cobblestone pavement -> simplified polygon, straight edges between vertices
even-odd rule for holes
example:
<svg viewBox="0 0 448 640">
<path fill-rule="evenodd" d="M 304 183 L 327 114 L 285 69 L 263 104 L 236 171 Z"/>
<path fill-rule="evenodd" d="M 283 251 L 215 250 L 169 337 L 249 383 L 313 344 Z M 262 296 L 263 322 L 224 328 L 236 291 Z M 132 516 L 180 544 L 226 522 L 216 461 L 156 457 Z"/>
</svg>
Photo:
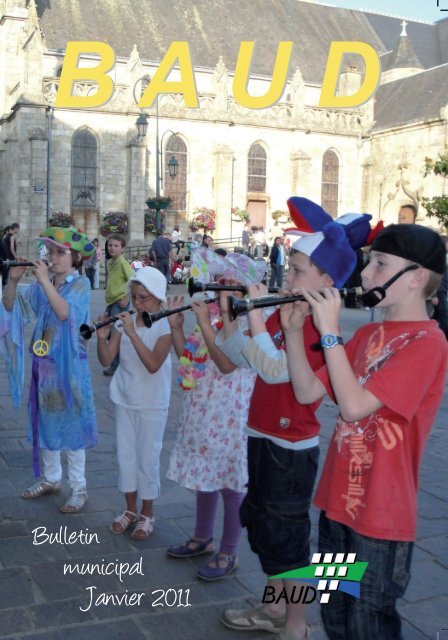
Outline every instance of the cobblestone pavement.
<svg viewBox="0 0 448 640">
<path fill-rule="evenodd" d="M 199 582 L 194 572 L 204 559 L 177 560 L 166 557 L 166 546 L 184 541 L 192 532 L 194 523 L 194 495 L 165 478 L 168 457 L 174 440 L 181 397 L 180 387 L 174 386 L 162 457 L 162 492 L 156 506 L 156 523 L 154 533 L 148 541 L 135 542 L 127 534 L 120 536 L 109 533 L 108 527 L 114 515 L 123 509 L 123 500 L 116 487 L 117 477 L 113 420 L 108 394 L 109 378 L 104 377 L 95 355 L 95 339 L 93 339 L 90 360 L 100 434 L 100 445 L 87 452 L 89 502 L 83 513 L 72 515 L 59 514 L 58 507 L 67 491 L 65 484 L 62 496 L 50 496 L 30 501 L 23 501 L 18 494 L 32 479 L 31 447 L 26 440 L 26 406 L 13 410 L 3 363 L 0 367 L 0 637 L 33 640 L 89 640 L 142 639 L 235 640 L 244 638 L 246 634 L 226 629 L 219 621 L 220 612 L 227 608 L 255 604 L 261 596 L 265 582 L 257 558 L 251 553 L 244 534 L 240 552 L 240 568 L 228 579 L 215 583 Z M 446 394 L 422 463 L 418 533 L 411 582 L 400 608 L 404 621 L 405 640 L 436 639 L 438 630 L 448 626 L 448 595 L 447 432 L 448 404 Z M 64 574 L 64 563 L 100 563 L 104 562 L 127 563 L 135 568 L 131 575 L 89 575 Z M 59 532 L 61 527 L 69 533 L 82 531 L 86 534 L 95 534 L 90 544 L 79 542 L 65 545 L 43 541 L 49 533 Z M 325 401 L 319 411 L 322 422 L 322 452 L 324 456 L 336 413 L 334 405 Z M 369 312 L 361 310 L 344 310 L 342 322 L 343 332 L 348 337 L 356 326 L 369 320 Z M 139 604 L 132 600 L 107 605 L 94 602 L 104 592 L 130 597 L 133 592 L 144 593 Z M 325 638 L 319 619 L 318 606 L 309 607 L 314 640 Z M 103 310 L 103 291 L 95 291 L 92 302 L 92 318 Z M 266 633 L 251 632 L 250 640 L 275 637 Z M 315 549 L 317 512 L 313 511 L 313 545 Z M 448 637 L 446 630 L 440 634 L 440 640 Z"/>
</svg>

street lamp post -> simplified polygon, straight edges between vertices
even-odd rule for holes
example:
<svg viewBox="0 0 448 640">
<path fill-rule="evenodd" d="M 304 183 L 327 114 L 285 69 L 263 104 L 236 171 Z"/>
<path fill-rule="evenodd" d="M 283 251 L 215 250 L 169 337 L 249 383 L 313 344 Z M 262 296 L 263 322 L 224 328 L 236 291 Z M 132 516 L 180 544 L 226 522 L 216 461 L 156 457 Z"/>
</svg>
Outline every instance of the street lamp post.
<svg viewBox="0 0 448 640">
<path fill-rule="evenodd" d="M 161 165 L 163 157 L 162 147 L 164 138 L 167 133 L 177 136 L 178 134 L 170 130 L 165 131 L 160 140 L 159 133 L 159 104 L 157 95 L 156 104 L 156 194 L 152 206 L 156 211 L 156 231 L 158 232 L 161 227 L 161 218 L 160 211 L 165 208 L 161 200 L 161 188 L 162 184 Z M 142 140 L 146 135 L 148 127 L 148 116 L 142 112 L 137 119 L 136 124 L 139 139 Z M 169 176 L 174 179 L 178 172 L 178 162 L 173 153 L 168 163 Z"/>
</svg>

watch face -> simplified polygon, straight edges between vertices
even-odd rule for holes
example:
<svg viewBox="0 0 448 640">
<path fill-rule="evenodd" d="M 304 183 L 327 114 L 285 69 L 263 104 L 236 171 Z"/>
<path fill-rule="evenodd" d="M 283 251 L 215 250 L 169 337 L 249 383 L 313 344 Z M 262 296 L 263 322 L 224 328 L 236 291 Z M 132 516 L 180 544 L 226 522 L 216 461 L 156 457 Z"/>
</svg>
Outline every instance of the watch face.
<svg viewBox="0 0 448 640">
<path fill-rule="evenodd" d="M 321 343 L 322 347 L 326 348 L 330 348 L 335 346 L 339 344 L 343 344 L 343 339 L 339 336 L 334 335 L 330 334 L 327 334 L 321 338 Z"/>
</svg>

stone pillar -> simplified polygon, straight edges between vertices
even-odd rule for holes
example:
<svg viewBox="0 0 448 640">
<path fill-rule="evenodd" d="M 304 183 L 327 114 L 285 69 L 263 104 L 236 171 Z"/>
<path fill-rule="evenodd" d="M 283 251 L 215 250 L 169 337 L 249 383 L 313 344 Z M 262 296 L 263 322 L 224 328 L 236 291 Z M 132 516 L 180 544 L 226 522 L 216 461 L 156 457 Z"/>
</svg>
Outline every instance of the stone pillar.
<svg viewBox="0 0 448 640">
<path fill-rule="evenodd" d="M 310 164 L 311 158 L 304 151 L 299 151 L 291 155 L 292 176 L 291 187 L 291 193 L 296 195 L 301 194 L 307 194 L 309 191 L 309 182 Z"/>
<path fill-rule="evenodd" d="M 127 176 L 126 199 L 126 208 L 128 216 L 128 235 L 127 242 L 129 246 L 144 245 L 144 217 L 146 192 L 145 187 L 146 163 L 146 148 L 145 144 L 134 138 L 127 146 Z"/>
<path fill-rule="evenodd" d="M 6 149 L 4 143 L 0 140 L 0 226 L 6 226 L 6 209 L 4 205 L 6 200 L 6 171 L 5 167 Z"/>
<path fill-rule="evenodd" d="M 46 227 L 47 185 L 47 167 L 48 137 L 45 131 L 41 127 L 36 127 L 31 133 L 29 138 L 30 146 L 30 184 L 29 207 L 29 224 L 28 235 L 31 237 L 37 237 Z"/>
<path fill-rule="evenodd" d="M 214 196 L 216 216 L 216 229 L 213 235 L 217 238 L 221 238 L 230 237 L 231 227 L 232 189 L 232 175 L 233 151 L 225 145 L 220 145 L 214 150 L 215 160 L 214 185 Z"/>
<path fill-rule="evenodd" d="M 372 197 L 373 175 L 373 170 L 375 163 L 373 159 L 369 155 L 362 163 L 362 176 L 361 199 L 361 212 L 369 211 L 369 207 Z"/>
<path fill-rule="evenodd" d="M 18 201 L 19 187 L 18 172 L 12 169 L 18 166 L 18 138 L 16 132 L 11 132 L 10 136 L 4 138 L 5 149 L 4 158 L 4 180 L 5 188 L 4 199 L 1 204 L 2 210 L 4 214 L 7 224 L 18 221 L 22 224 L 22 218 L 18 216 L 20 210 Z"/>
</svg>

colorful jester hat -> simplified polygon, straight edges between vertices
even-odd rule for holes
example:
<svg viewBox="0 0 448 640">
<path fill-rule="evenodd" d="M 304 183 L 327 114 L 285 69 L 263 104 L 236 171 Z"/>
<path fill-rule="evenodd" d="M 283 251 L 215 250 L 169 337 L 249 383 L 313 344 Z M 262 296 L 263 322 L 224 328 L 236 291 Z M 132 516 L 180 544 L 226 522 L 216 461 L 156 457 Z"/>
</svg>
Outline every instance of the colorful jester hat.
<svg viewBox="0 0 448 640">
<path fill-rule="evenodd" d="M 52 244 L 65 249 L 68 248 L 78 252 L 85 257 L 91 256 L 96 250 L 96 248 L 83 232 L 73 227 L 64 228 L 62 227 L 50 227 L 40 234 L 39 238 L 44 244 L 48 245 Z"/>
<path fill-rule="evenodd" d="M 265 276 L 267 268 L 265 261 L 255 261 L 247 256 L 242 254 L 236 253 L 229 254 L 225 257 L 220 256 L 212 250 L 203 247 L 199 247 L 192 252 L 192 259 L 190 273 L 195 280 L 206 284 L 214 281 L 217 277 L 229 280 L 234 280 L 241 284 L 246 286 L 260 282 Z"/>
<path fill-rule="evenodd" d="M 369 222 L 373 216 L 369 214 L 346 214 L 334 220 L 324 209 L 312 201 L 302 197 L 291 197 L 287 202 L 291 217 L 301 237 L 293 244 L 291 248 L 308 256 L 318 267 L 332 278 L 335 287 L 342 287 L 354 270 L 357 261 L 356 250 L 368 244 L 371 234 L 371 228 Z"/>
</svg>

